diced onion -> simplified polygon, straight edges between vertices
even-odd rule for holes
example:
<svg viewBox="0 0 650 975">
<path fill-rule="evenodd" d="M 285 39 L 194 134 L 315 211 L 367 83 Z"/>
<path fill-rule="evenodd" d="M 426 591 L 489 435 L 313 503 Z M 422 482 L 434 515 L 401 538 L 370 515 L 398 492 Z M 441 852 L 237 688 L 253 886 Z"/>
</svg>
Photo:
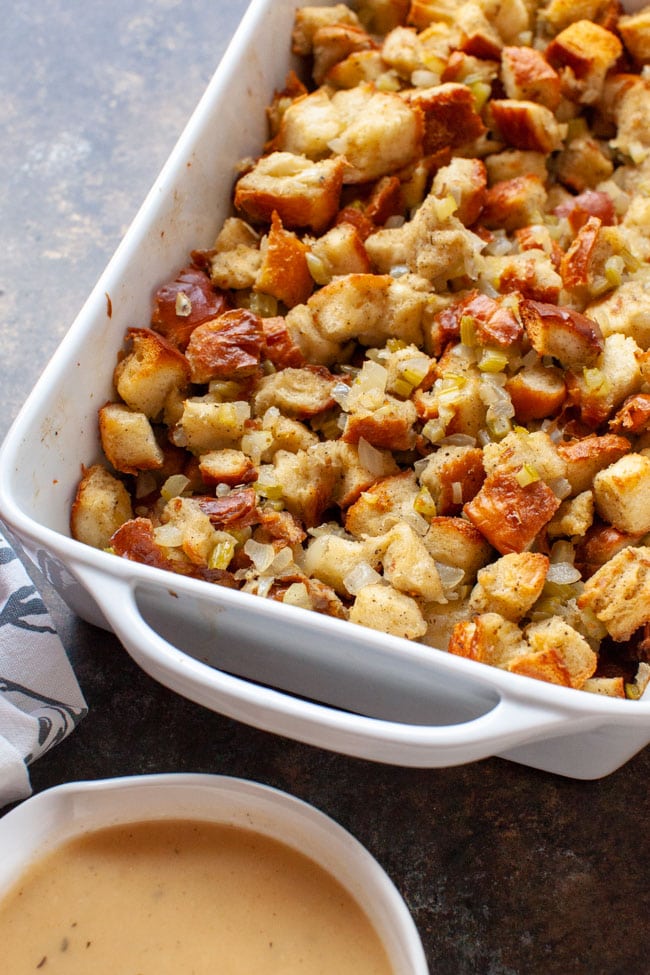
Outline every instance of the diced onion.
<svg viewBox="0 0 650 975">
<path fill-rule="evenodd" d="M 270 544 L 260 543 L 251 538 L 246 541 L 243 548 L 244 552 L 251 560 L 256 570 L 261 573 L 267 570 L 271 565 L 275 557 L 275 548 Z"/>
<path fill-rule="evenodd" d="M 358 443 L 358 454 L 359 460 L 363 467 L 367 469 L 370 473 L 379 476 L 386 472 L 386 459 L 384 453 L 373 446 L 368 441 L 361 437 Z"/>
<path fill-rule="evenodd" d="M 464 570 L 459 567 L 440 562 L 436 562 L 436 566 L 444 591 L 453 590 L 461 582 L 464 576 Z"/>
<path fill-rule="evenodd" d="M 568 562 L 559 562 L 550 564 L 545 581 L 558 585 L 570 585 L 581 580 L 581 574 L 575 566 Z"/>
<path fill-rule="evenodd" d="M 176 497 L 180 496 L 190 483 L 189 478 L 181 474 L 176 474 L 169 477 L 164 483 L 161 489 L 161 496 L 165 501 L 169 501 Z"/>
<path fill-rule="evenodd" d="M 354 567 L 342 580 L 345 588 L 351 595 L 355 596 L 365 586 L 381 582 L 381 577 L 371 565 L 365 561 L 360 561 Z"/>
<path fill-rule="evenodd" d="M 284 594 L 283 599 L 283 603 L 307 609 L 313 609 L 313 604 L 305 584 L 301 582 L 295 582 L 290 585 Z"/>
<path fill-rule="evenodd" d="M 177 526 L 170 523 L 158 526 L 154 529 L 153 536 L 156 543 L 164 547 L 177 547 L 181 546 L 183 539 L 183 533 Z"/>
</svg>

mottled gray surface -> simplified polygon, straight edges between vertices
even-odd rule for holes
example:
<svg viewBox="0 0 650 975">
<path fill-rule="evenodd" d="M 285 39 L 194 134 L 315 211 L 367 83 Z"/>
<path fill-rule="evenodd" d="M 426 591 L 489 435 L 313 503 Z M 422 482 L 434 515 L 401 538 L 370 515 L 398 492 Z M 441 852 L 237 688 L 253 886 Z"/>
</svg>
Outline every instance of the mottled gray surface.
<svg viewBox="0 0 650 975">
<path fill-rule="evenodd" d="M 590 783 L 574 782 L 494 759 L 466 767 L 431 771 L 385 767 L 343 757 L 271 736 L 206 711 L 161 688 L 140 671 L 111 636 L 73 618 L 47 586 L 44 590 L 90 706 L 90 713 L 72 737 L 32 767 L 35 791 L 75 778 L 174 770 L 228 773 L 268 782 L 315 803 L 358 836 L 384 865 L 407 900 L 421 932 L 433 975 L 643 975 L 648 972 L 646 924 L 650 902 L 647 879 L 650 863 L 647 829 L 649 749 L 607 779 Z M 0 120 L 3 136 L 0 158 L 0 278 L 2 435 L 75 315 L 153 181 L 216 64 L 245 5 L 244 1 L 104 0 L 90 4 L 75 0 L 5 1 L 0 46 Z"/>
</svg>

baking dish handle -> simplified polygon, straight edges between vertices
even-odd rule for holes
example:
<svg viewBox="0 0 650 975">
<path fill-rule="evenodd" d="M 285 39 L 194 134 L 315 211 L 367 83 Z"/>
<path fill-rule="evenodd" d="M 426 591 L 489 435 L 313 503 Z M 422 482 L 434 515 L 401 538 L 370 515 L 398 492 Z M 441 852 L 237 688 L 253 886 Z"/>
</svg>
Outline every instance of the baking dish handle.
<svg viewBox="0 0 650 975">
<path fill-rule="evenodd" d="M 132 579 L 117 579 L 85 565 L 76 567 L 78 577 L 96 601 L 117 637 L 137 664 L 155 680 L 188 699 L 218 713 L 272 733 L 351 756 L 384 763 L 416 767 L 448 767 L 491 757 L 519 744 L 575 730 L 589 727 L 594 721 L 571 711 L 508 694 L 488 683 L 481 713 L 466 720 L 456 718 L 441 724 L 387 720 L 320 703 L 230 673 L 196 659 L 167 640 L 143 615 L 137 600 L 137 581 Z M 435 687 L 435 664 L 427 663 L 426 673 L 415 673 L 412 680 Z M 359 683 L 373 675 L 356 674 Z"/>
</svg>

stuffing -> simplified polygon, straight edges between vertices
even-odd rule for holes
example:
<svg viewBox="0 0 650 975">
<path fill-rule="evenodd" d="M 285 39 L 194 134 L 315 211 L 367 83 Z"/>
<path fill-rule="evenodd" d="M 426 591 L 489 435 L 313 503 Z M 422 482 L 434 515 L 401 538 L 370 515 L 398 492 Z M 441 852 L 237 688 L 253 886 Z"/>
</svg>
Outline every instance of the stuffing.
<svg viewBox="0 0 650 975">
<path fill-rule="evenodd" d="M 614 555 L 590 577 L 585 584 L 584 591 L 577 601 L 581 609 L 593 612 L 614 639 L 621 641 L 629 639 L 635 630 L 650 620 L 650 548 L 643 546 L 627 546 Z"/>
<path fill-rule="evenodd" d="M 528 99 L 491 99 L 489 111 L 491 122 L 500 138 L 507 144 L 516 149 L 548 153 L 558 150 L 566 133 L 566 126 L 558 122 L 551 109 Z"/>
<path fill-rule="evenodd" d="M 190 381 L 190 367 L 187 359 L 163 337 L 148 329 L 131 329 L 127 333 L 126 338 L 132 348 L 117 364 L 113 379 L 116 390 L 121 398 L 133 411 L 142 413 L 150 419 L 156 419 L 163 411 L 167 398 L 173 389 L 184 394 Z"/>
<path fill-rule="evenodd" d="M 413 640 L 423 636 L 427 628 L 421 611 L 416 600 L 388 585 L 380 583 L 373 583 L 362 588 L 357 593 L 349 614 L 349 621 L 389 634 Z"/>
<path fill-rule="evenodd" d="M 220 288 L 243 289 L 251 287 L 255 282 L 263 260 L 259 249 L 260 235 L 245 221 L 236 217 L 229 217 L 225 222 L 216 239 L 210 258 L 210 277 L 213 283 Z"/>
<path fill-rule="evenodd" d="M 119 557 L 345 620 L 527 677 L 613 697 L 639 698 L 650 679 L 650 224 L 650 32 L 647 11 L 624 15 L 613 0 L 360 0 L 354 5 L 298 7 L 288 45 L 297 61 L 269 102 L 260 153 L 238 163 L 228 212 L 208 249 L 190 251 L 187 265 L 152 287 L 151 315 L 128 328 L 113 372 L 113 392 L 96 417 L 104 461 L 83 467 L 69 516 L 72 537 Z"/>
<path fill-rule="evenodd" d="M 336 380 L 325 367 L 306 366 L 299 369 L 289 367 L 262 377 L 257 384 L 252 401 L 254 414 L 259 416 L 265 414 L 268 409 L 274 407 L 290 418 L 299 419 L 313 416 L 324 411 L 333 405 L 332 392 Z"/>
<path fill-rule="evenodd" d="M 561 80 L 557 73 L 540 52 L 530 47 L 506 46 L 501 53 L 501 77 L 507 98 L 511 99 L 531 101 L 542 105 L 553 111 L 558 107 L 561 99 Z"/>
<path fill-rule="evenodd" d="M 606 468 L 625 455 L 630 449 L 630 441 L 621 436 L 606 433 L 601 436 L 593 434 L 581 438 L 559 442 L 556 449 L 566 465 L 566 477 L 569 482 L 572 496 L 579 495 L 590 489 L 597 473 Z"/>
<path fill-rule="evenodd" d="M 621 531 L 629 533 L 644 533 L 650 531 L 650 457 L 632 452 L 625 455 L 605 469 L 598 472 L 594 477 L 593 486 L 596 509 L 601 518 Z"/>
<path fill-rule="evenodd" d="M 132 410 L 123 403 L 109 403 L 99 409 L 99 429 L 102 447 L 106 457 L 115 469 L 123 473 L 134 474 L 141 470 L 154 470 L 163 467 L 163 453 L 156 439 L 154 431 L 148 418 L 144 413 Z"/>
<path fill-rule="evenodd" d="M 316 232 L 324 230 L 332 221 L 338 209 L 345 165 L 341 156 L 314 162 L 302 155 L 278 151 L 260 159 L 252 169 L 238 180 L 235 189 L 234 204 L 248 219 L 257 222 L 269 221 L 276 211 L 285 227 L 307 227 Z"/>
<path fill-rule="evenodd" d="M 650 59 L 650 12 L 647 7 L 634 13 L 620 16 L 618 20 L 618 30 L 626 49 L 638 63 L 647 63 Z"/>
<path fill-rule="evenodd" d="M 588 105 L 594 104 L 600 97 L 606 74 L 615 65 L 622 53 L 622 45 L 618 37 L 610 31 L 586 19 L 576 21 L 557 34 L 545 50 L 545 58 L 551 66 L 558 70 L 561 80 L 563 94 L 570 99 Z"/>
<path fill-rule="evenodd" d="M 74 537 L 85 544 L 102 549 L 109 548 L 111 538 L 121 525 L 133 517 L 131 498 L 126 486 L 101 465 L 97 464 L 83 470 L 82 477 L 77 487 L 71 510 L 71 532 Z"/>
<path fill-rule="evenodd" d="M 547 525 L 546 530 L 549 538 L 565 537 L 572 538 L 585 536 L 594 521 L 595 505 L 594 496 L 592 490 L 586 490 L 575 497 L 564 500 L 555 515 Z"/>
<path fill-rule="evenodd" d="M 472 612 L 478 614 L 488 612 L 498 613 L 504 618 L 515 622 L 525 616 L 542 593 L 549 564 L 548 557 L 540 553 L 511 553 L 501 557 L 490 565 L 479 569 L 476 583 L 470 597 L 469 606 Z"/>
<path fill-rule="evenodd" d="M 426 465 L 420 472 L 419 477 L 420 483 L 428 489 L 433 499 L 438 515 L 451 516 L 460 514 L 465 503 L 475 496 L 484 481 L 485 476 L 482 451 L 477 447 L 449 446 L 442 446 L 428 456 Z"/>
</svg>

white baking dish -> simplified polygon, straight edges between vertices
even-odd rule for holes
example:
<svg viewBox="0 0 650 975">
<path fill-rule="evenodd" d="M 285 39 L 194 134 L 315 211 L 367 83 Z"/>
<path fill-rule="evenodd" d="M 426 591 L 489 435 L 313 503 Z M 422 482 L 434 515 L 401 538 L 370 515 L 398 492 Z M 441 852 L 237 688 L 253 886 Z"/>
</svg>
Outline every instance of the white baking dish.
<svg viewBox="0 0 650 975">
<path fill-rule="evenodd" d="M 538 682 L 308 611 L 166 573 L 91 549 L 69 538 L 69 512 L 82 464 L 98 461 L 97 408 L 112 396 L 111 377 L 127 326 L 149 324 L 153 290 L 185 264 L 191 249 L 210 246 L 227 210 L 236 162 L 258 152 L 266 136 L 264 107 L 285 79 L 295 0 L 254 0 L 201 102 L 125 238 L 10 431 L 0 454 L 0 514 L 75 612 L 92 623 L 112 629 L 138 664 L 156 680 L 206 707 L 255 726 L 314 745 L 373 760 L 422 767 L 452 766 L 496 755 L 576 778 L 596 778 L 610 773 L 650 742 L 650 702 L 613 699 Z"/>
<path fill-rule="evenodd" d="M 252 831 L 284 843 L 319 864 L 346 889 L 363 910 L 380 937 L 395 975 L 427 975 L 428 969 L 420 937 L 406 905 L 395 886 L 371 854 L 345 829 L 314 807 L 286 793 L 258 783 L 230 777 L 194 774 L 164 774 L 70 783 L 47 790 L 25 801 L 0 820 L 0 897 L 13 886 L 22 873 L 50 851 L 76 836 L 114 825 L 151 820 L 184 819 L 217 823 Z"/>
</svg>

